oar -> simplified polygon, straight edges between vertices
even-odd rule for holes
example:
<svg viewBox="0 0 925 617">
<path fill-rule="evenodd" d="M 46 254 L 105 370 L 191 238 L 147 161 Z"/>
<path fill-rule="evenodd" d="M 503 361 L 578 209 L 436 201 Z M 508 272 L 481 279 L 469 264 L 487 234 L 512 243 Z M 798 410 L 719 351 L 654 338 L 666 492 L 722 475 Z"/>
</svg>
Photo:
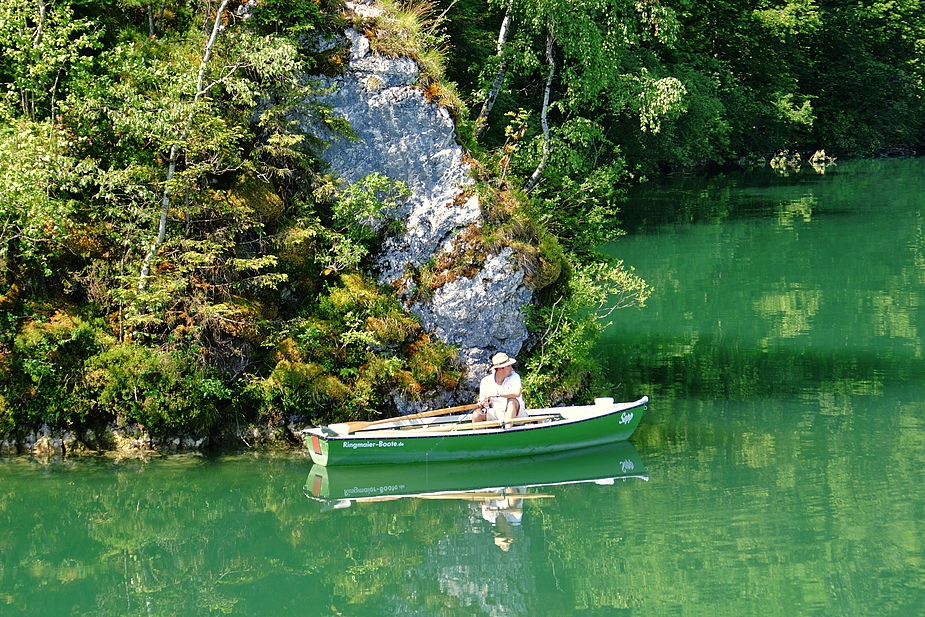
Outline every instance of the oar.
<svg viewBox="0 0 925 617">
<path fill-rule="evenodd" d="M 557 414 L 552 414 L 548 415 L 542 415 L 522 417 L 518 417 L 510 420 L 500 421 L 490 421 L 476 422 L 468 424 L 458 424 L 449 430 L 455 431 L 462 430 L 476 430 L 484 428 L 489 428 L 514 425 L 515 424 L 522 424 L 534 422 L 540 422 L 552 419 L 557 419 L 561 416 Z"/>
<path fill-rule="evenodd" d="M 420 499 L 447 500 L 457 499 L 478 501 L 507 499 L 513 501 L 520 499 L 542 499 L 555 498 L 555 495 L 551 494 L 525 493 L 527 494 L 507 493 L 481 492 L 468 493 L 464 492 L 458 493 L 449 493 L 418 495 L 413 497 Z"/>
<path fill-rule="evenodd" d="M 447 424 L 442 424 L 438 426 L 427 427 L 412 429 L 413 433 L 440 432 L 474 430 L 489 428 L 496 428 L 502 425 L 502 421 L 481 421 L 483 422 Z M 538 415 L 515 418 L 504 422 L 506 426 L 536 422 L 541 422 L 547 420 L 555 420 L 560 418 L 559 414 L 549 414 L 547 415 Z"/>
<path fill-rule="evenodd" d="M 478 406 L 476 404 L 463 405 L 414 414 L 387 418 L 374 421 L 356 421 L 331 424 L 327 427 L 339 435 L 344 435 L 362 430 L 372 426 L 408 420 L 438 416 L 473 409 Z"/>
<path fill-rule="evenodd" d="M 507 493 L 497 493 L 485 491 L 487 492 L 474 492 L 470 493 L 464 492 L 415 495 L 408 495 L 407 497 L 419 499 L 442 500 L 458 500 L 479 501 L 507 499 L 513 501 L 520 499 L 544 499 L 555 498 L 555 495 L 551 494 L 525 493 L 527 494 Z M 402 497 L 396 496 L 378 496 L 374 497 L 359 497 L 352 500 L 358 503 L 371 503 L 398 500 Z"/>
</svg>

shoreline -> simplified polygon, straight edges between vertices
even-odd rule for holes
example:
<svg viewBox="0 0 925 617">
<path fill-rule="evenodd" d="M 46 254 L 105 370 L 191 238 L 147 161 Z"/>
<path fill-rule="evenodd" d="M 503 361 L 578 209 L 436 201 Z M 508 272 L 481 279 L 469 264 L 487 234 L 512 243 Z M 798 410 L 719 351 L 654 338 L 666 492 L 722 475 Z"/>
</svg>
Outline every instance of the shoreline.
<svg viewBox="0 0 925 617">
<path fill-rule="evenodd" d="M 0 435 L 0 456 L 32 456 L 40 458 L 96 456 L 111 453 L 134 457 L 165 455 L 184 453 L 201 453 L 241 450 L 265 450 L 276 449 L 299 450 L 306 448 L 300 431 L 308 425 L 292 422 L 287 425 L 263 426 L 244 426 L 226 431 L 221 431 L 207 435 L 198 435 L 179 430 L 173 431 L 154 432 L 137 423 L 119 424 L 112 422 L 100 428 L 68 429 L 52 428 L 47 425 L 32 429 L 16 431 Z"/>
</svg>

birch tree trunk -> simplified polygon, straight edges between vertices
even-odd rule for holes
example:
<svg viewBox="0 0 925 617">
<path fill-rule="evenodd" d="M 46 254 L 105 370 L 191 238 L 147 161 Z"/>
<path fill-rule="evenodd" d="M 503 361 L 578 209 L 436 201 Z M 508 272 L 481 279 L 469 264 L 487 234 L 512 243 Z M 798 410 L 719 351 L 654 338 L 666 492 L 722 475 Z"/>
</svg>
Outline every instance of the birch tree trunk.
<svg viewBox="0 0 925 617">
<path fill-rule="evenodd" d="M 198 102 L 208 88 L 204 85 L 206 70 L 211 58 L 213 47 L 219 31 L 222 16 L 229 0 L 222 0 L 216 14 L 211 34 L 208 40 L 198 73 L 196 89 L 189 114 L 179 137 L 171 146 L 169 154 L 167 175 L 162 196 L 161 209 L 157 236 L 144 259 L 139 277 L 138 291 L 143 292 L 147 286 L 147 280 L 150 274 L 151 264 L 158 250 L 166 239 L 167 221 L 172 195 L 172 189 L 171 182 L 175 174 L 178 158 L 182 147 L 188 138 L 196 115 Z"/>
<path fill-rule="evenodd" d="M 33 48 L 38 48 L 42 43 L 44 32 L 44 27 L 47 17 L 48 6 L 45 0 L 37 0 L 39 16 L 38 14 L 38 21 L 32 41 Z M 33 97 L 31 92 L 24 86 L 20 88 L 20 102 L 24 115 L 33 118 L 34 114 Z"/>
<path fill-rule="evenodd" d="M 499 93 L 505 77 L 508 65 L 508 60 L 505 48 L 512 19 L 513 0 L 509 0 L 504 18 L 501 25 L 497 41 L 497 55 L 500 59 L 500 64 L 491 88 L 476 120 L 476 130 L 475 135 L 476 139 L 480 138 L 486 129 L 489 116 Z"/>
<path fill-rule="evenodd" d="M 541 159 L 537 167 L 529 179 L 524 188 L 525 192 L 529 193 L 534 189 L 538 182 L 547 163 L 549 151 L 550 133 L 548 122 L 548 112 L 551 88 L 555 73 L 555 62 L 553 52 L 554 44 L 556 39 L 552 26 L 547 36 L 547 46 L 546 55 L 550 68 L 546 83 L 541 115 L 541 124 L 543 132 L 543 146 Z"/>
<path fill-rule="evenodd" d="M 46 20 L 47 6 L 45 0 L 38 0 L 39 19 L 33 40 L 33 47 L 37 47 L 41 44 L 44 26 Z"/>
</svg>

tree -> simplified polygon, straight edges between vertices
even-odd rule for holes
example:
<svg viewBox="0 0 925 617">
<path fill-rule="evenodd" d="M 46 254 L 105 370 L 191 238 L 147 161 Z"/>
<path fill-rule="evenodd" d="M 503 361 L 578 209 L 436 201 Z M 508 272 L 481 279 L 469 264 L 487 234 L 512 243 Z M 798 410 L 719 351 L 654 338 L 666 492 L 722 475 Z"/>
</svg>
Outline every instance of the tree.
<svg viewBox="0 0 925 617">
<path fill-rule="evenodd" d="M 212 56 L 212 52 L 219 29 L 222 17 L 229 0 L 222 0 L 217 10 L 211 33 L 205 47 L 205 51 L 199 66 L 195 90 L 185 122 L 181 125 L 179 135 L 174 143 L 170 144 L 167 173 L 161 200 L 161 210 L 158 226 L 158 233 L 144 259 L 139 277 L 138 291 L 143 292 L 147 285 L 147 279 L 150 272 L 151 262 L 160 246 L 166 238 L 167 221 L 173 189 L 172 182 L 176 169 L 179 152 L 189 137 L 198 111 L 197 105 L 207 91 L 216 86 L 217 82 L 205 84 L 205 74 Z"/>
<path fill-rule="evenodd" d="M 811 35 L 809 46 L 812 52 L 802 80 L 812 97 L 817 119 L 815 131 L 821 144 L 835 152 L 870 152 L 893 146 L 908 148 L 921 143 L 925 135 L 925 69 L 921 61 L 925 36 L 925 18 L 921 2 L 914 0 L 856 3 L 830 0 L 819 2 L 820 25 Z"/>
<path fill-rule="evenodd" d="M 606 321 L 615 310 L 635 306 L 643 306 L 651 291 L 645 282 L 621 261 L 613 261 L 600 258 L 596 261 L 584 264 L 582 259 L 574 259 L 575 270 L 563 289 L 559 289 L 554 302 L 530 308 L 528 319 L 530 329 L 538 334 L 539 343 L 525 363 L 528 369 L 525 384 L 530 406 L 545 407 L 572 399 L 580 392 L 586 389 L 599 371 L 591 353 L 601 331 L 610 323 Z"/>
<path fill-rule="evenodd" d="M 100 46 L 100 34 L 89 20 L 75 17 L 69 3 L 53 5 L 44 1 L 9 0 L 0 5 L 0 47 L 5 51 L 0 58 L 0 82 L 6 89 L 5 96 L 9 102 L 15 97 L 15 105 L 24 116 L 33 119 L 47 118 L 54 114 L 56 105 L 66 95 L 68 82 L 86 76 L 91 62 L 90 54 Z"/>
<path fill-rule="evenodd" d="M 601 2 L 575 2 L 560 0 L 497 2 L 493 5 L 505 11 L 498 46 L 502 68 L 511 65 L 521 76 L 532 75 L 545 64 L 547 68 L 542 81 L 542 102 L 538 105 L 541 129 L 533 145 L 519 150 L 516 164 L 525 179 L 525 190 L 536 195 L 561 193 L 563 186 L 557 180 L 564 172 L 550 168 L 554 161 L 565 162 L 573 158 L 589 157 L 590 165 L 568 163 L 570 168 L 582 167 L 586 170 L 609 169 L 619 174 L 620 157 L 611 146 L 586 152 L 566 151 L 555 157 L 554 148 L 568 147 L 571 138 L 562 138 L 565 132 L 574 135 L 575 128 L 587 126 L 576 120 L 585 119 L 602 136 L 607 125 L 628 112 L 636 114 L 641 131 L 659 132 L 663 118 L 673 118 L 684 109 L 684 87 L 677 78 L 659 75 L 663 70 L 658 61 L 640 62 L 639 57 L 654 57 L 650 48 L 672 44 L 677 36 L 678 24 L 671 10 L 654 2 L 637 3 L 620 0 Z M 596 207 L 593 203 L 580 199 L 581 207 Z M 544 41 L 541 54 L 536 43 Z M 586 223 L 592 217 L 577 216 Z"/>
<path fill-rule="evenodd" d="M 198 190 L 221 178 L 261 177 L 263 182 L 275 181 L 284 171 L 274 165 L 283 158 L 297 159 L 303 140 L 290 131 L 289 123 L 280 117 L 280 109 L 291 104 L 307 91 L 297 81 L 302 69 L 297 47 L 277 37 L 255 35 L 243 27 L 222 26 L 230 18 L 226 11 L 227 2 L 220 3 L 207 37 L 196 29 L 182 33 L 167 33 L 160 39 L 147 39 L 143 45 L 116 45 L 97 60 L 104 73 L 92 82 L 82 83 L 78 92 L 67 100 L 66 122 L 79 134 L 84 156 L 98 157 L 106 171 L 100 173 L 99 190 L 94 198 L 122 232 L 123 251 L 131 252 L 152 212 L 149 201 L 159 194 L 154 240 L 147 241 L 135 286 L 136 294 L 149 293 L 151 275 L 160 251 L 169 238 L 172 211 L 184 212 L 183 234 L 189 235 L 193 212 L 198 208 L 213 209 L 225 202 L 206 199 Z M 188 64 L 188 56 L 201 44 L 198 66 Z M 256 111 L 262 96 L 273 96 L 273 102 Z M 183 208 L 175 208 L 176 196 L 184 196 Z M 236 213 L 238 222 L 247 226 L 248 218 Z M 253 133 L 258 129 L 265 132 L 258 143 Z"/>
<path fill-rule="evenodd" d="M 22 118 L 16 119 L 0 114 L 0 205 L 0 265 L 5 277 L 11 279 L 21 272 L 35 272 L 50 276 L 55 266 L 66 254 L 80 250 L 75 243 L 77 232 L 72 222 L 79 205 L 68 193 L 79 191 L 87 182 L 87 174 L 94 171 L 67 155 L 67 137 L 47 121 L 37 122 Z"/>
</svg>

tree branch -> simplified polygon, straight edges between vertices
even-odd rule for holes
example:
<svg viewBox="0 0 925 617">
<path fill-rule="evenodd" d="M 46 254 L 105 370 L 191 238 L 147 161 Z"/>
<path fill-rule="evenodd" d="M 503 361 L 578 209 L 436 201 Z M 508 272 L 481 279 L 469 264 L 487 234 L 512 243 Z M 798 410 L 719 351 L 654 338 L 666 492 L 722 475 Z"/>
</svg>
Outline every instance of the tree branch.
<svg viewBox="0 0 925 617">
<path fill-rule="evenodd" d="M 541 160 L 537 167 L 524 187 L 525 192 L 530 193 L 536 186 L 547 163 L 549 151 L 550 133 L 548 122 L 548 112 L 551 89 L 552 84 L 555 73 L 555 62 L 553 52 L 554 44 L 556 39 L 553 25 L 550 25 L 549 31 L 547 37 L 547 46 L 546 55 L 550 68 L 546 83 L 541 116 L 541 122 L 543 133 L 543 147 Z"/>
</svg>

